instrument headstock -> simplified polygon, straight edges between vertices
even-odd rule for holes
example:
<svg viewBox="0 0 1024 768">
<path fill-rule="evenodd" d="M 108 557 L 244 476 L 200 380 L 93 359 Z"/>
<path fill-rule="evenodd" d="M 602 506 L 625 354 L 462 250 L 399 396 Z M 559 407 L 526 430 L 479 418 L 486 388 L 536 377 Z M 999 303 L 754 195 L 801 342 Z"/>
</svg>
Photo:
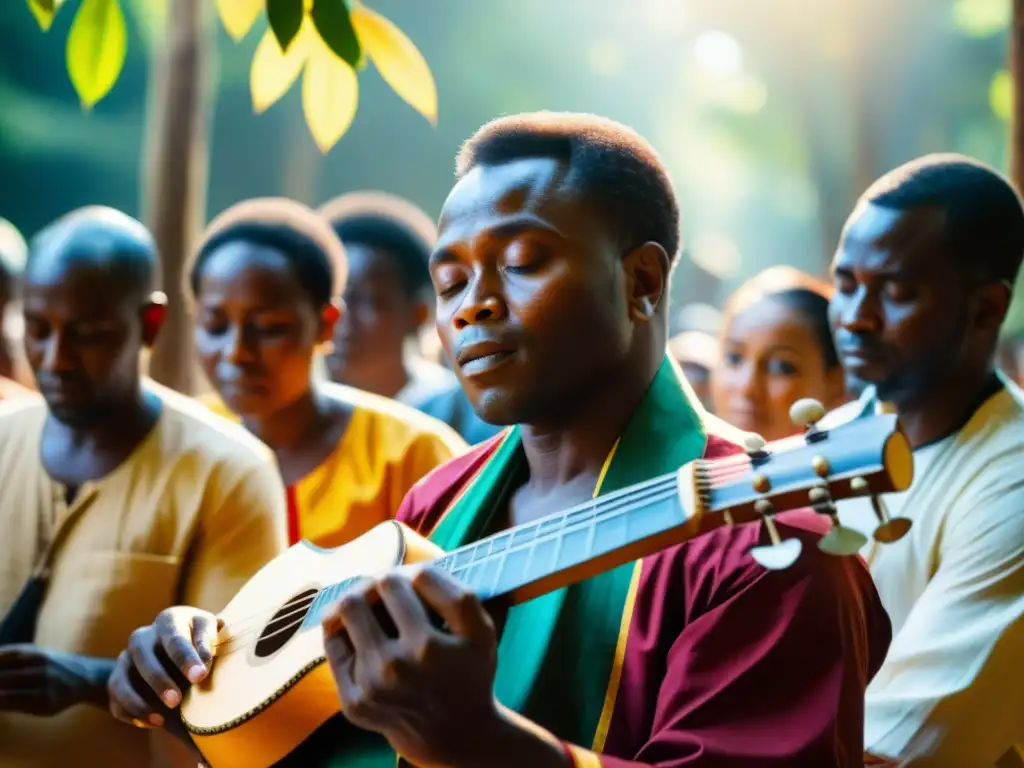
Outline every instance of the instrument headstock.
<svg viewBox="0 0 1024 768">
<path fill-rule="evenodd" d="M 898 540 L 910 529 L 910 521 L 904 518 L 890 519 L 877 495 L 908 489 L 913 477 L 913 453 L 895 415 L 885 414 L 863 417 L 824 430 L 818 426 L 826 411 L 819 402 L 807 399 L 795 402 L 789 415 L 802 434 L 769 444 L 757 435 L 749 435 L 744 442 L 745 457 L 696 461 L 691 466 L 693 487 L 698 491 L 698 505 L 705 516 L 721 515 L 728 524 L 763 519 L 772 544 L 753 548 L 750 554 L 764 567 L 777 570 L 791 566 L 800 555 L 802 543 L 797 539 L 782 540 L 772 518 L 781 511 L 809 507 L 831 519 L 831 530 L 817 544 L 822 551 L 835 555 L 855 555 L 868 540 L 859 532 L 841 525 L 836 513 L 836 501 L 857 496 L 869 497 L 880 523 L 873 534 L 876 541 L 887 543 Z"/>
</svg>

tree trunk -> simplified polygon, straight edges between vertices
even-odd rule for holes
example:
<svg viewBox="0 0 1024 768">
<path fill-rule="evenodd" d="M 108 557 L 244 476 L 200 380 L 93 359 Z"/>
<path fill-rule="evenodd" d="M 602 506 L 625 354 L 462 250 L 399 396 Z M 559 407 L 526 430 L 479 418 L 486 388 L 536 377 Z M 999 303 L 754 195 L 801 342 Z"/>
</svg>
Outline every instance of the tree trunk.
<svg viewBox="0 0 1024 768">
<path fill-rule="evenodd" d="M 1009 172 L 1011 180 L 1018 190 L 1024 192 L 1024 0 L 1013 0 L 1012 9 L 1012 20 L 1009 39 L 1009 70 L 1011 74 L 1013 97 L 1010 130 L 1010 167 Z M 1003 334 L 1010 335 L 1020 332 L 1024 325 L 1024 301 L 1021 294 L 1024 289 L 1024 281 L 1018 280 L 1014 298 L 1003 326 Z"/>
<path fill-rule="evenodd" d="M 215 46 L 209 0 L 173 0 L 173 11 L 168 14 L 166 39 L 162 48 L 156 52 L 151 83 L 146 145 L 143 210 L 145 219 L 153 233 L 160 252 L 162 267 L 162 288 L 168 298 L 168 318 L 150 359 L 150 375 L 162 384 L 187 394 L 193 393 L 197 375 L 192 342 L 193 316 L 184 286 L 186 264 L 205 220 L 205 204 L 209 159 L 207 133 L 211 110 L 207 90 Z"/>
<path fill-rule="evenodd" d="M 1012 17 L 1009 46 L 1009 68 L 1011 73 L 1013 86 L 1013 107 L 1011 125 L 1010 168 L 1011 178 L 1019 190 L 1024 182 L 1024 0 L 1013 0 Z"/>
</svg>

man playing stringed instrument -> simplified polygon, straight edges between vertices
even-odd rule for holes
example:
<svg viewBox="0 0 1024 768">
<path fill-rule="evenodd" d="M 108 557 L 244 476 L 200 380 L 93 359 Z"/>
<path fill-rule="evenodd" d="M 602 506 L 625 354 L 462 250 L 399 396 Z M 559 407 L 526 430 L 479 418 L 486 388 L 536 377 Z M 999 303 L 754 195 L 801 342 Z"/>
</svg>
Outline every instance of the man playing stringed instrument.
<svg viewBox="0 0 1024 768">
<path fill-rule="evenodd" d="M 282 764 L 394 768 L 396 753 L 419 768 L 579 768 L 862 765 L 864 688 L 886 653 L 891 629 L 862 561 L 823 555 L 816 546 L 824 519 L 800 511 L 746 526 L 724 527 L 510 609 L 488 612 L 467 587 L 436 567 L 396 572 L 346 594 L 324 623 L 328 656 L 346 718 L 364 734 L 331 720 Z M 407 496 L 398 518 L 446 550 L 675 470 L 695 458 L 739 456 L 720 471 L 747 464 L 736 443 L 743 436 L 703 411 L 676 366 L 666 358 L 668 279 L 679 248 L 677 200 L 656 152 L 630 129 L 594 116 L 540 113 L 503 118 L 486 126 L 463 148 L 457 182 L 444 207 L 430 269 L 437 297 L 437 327 L 463 386 L 483 419 L 515 426 L 427 476 Z M 163 613 L 151 627 L 137 631 L 110 684 L 115 715 L 143 721 L 150 707 L 128 679 L 137 672 L 158 695 L 177 688 L 151 650 L 160 646 L 193 683 L 206 675 L 217 633 L 215 616 L 182 607 Z M 804 555 L 787 571 L 768 571 L 752 559 L 749 549 L 769 543 L 772 530 L 803 542 Z M 371 606 L 378 595 L 394 626 L 385 630 Z M 431 610 L 448 626 L 437 630 Z"/>
</svg>

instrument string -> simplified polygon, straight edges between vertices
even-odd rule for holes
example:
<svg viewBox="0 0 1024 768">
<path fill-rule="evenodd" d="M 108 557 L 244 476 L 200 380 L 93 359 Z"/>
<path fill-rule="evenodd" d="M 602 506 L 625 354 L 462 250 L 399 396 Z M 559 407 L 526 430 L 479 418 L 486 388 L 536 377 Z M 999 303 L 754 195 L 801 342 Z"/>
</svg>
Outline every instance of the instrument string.
<svg viewBox="0 0 1024 768">
<path fill-rule="evenodd" d="M 585 519 L 578 517 L 571 523 L 553 529 L 542 536 L 518 543 L 513 547 L 496 551 L 479 557 L 474 557 L 463 566 L 445 569 L 457 576 L 460 572 L 502 556 L 545 543 L 590 524 L 592 518 L 604 513 L 617 511 L 623 507 L 638 503 L 655 503 L 671 497 L 675 482 L 670 489 L 664 487 L 649 489 L 646 495 L 632 498 L 628 501 L 598 509 L 592 509 Z M 302 613 L 301 622 L 316 596 L 310 596 L 307 603 L 305 598 L 286 612 L 278 616 L 266 611 L 258 615 L 262 619 L 246 627 L 246 620 L 242 620 L 243 629 L 231 633 L 232 640 L 256 631 L 261 631 L 271 618 L 276 623 L 286 618 Z M 438 563 L 451 553 L 437 557 L 433 562 Z M 287 629 L 282 628 L 267 635 L 268 638 Z M 457 553 L 461 550 L 453 550 Z"/>
<path fill-rule="evenodd" d="M 676 489 L 677 473 L 663 475 L 586 503 L 560 516 L 554 515 L 540 520 L 530 526 L 537 532 L 545 524 L 553 526 L 551 531 L 480 556 L 473 554 L 467 563 L 448 570 L 457 575 L 461 571 L 468 570 L 499 557 L 507 557 L 518 551 L 541 545 L 558 537 L 579 530 L 582 524 L 588 525 L 595 519 L 606 513 L 618 513 L 625 507 L 655 503 L 649 497 L 669 488 Z M 275 616 L 275 609 L 267 609 L 239 620 L 239 629 L 220 645 L 231 646 L 242 637 L 261 630 L 270 622 L 275 624 L 302 613 L 301 622 L 318 595 L 311 595 L 297 602 L 285 612 Z M 750 459 L 745 453 L 725 459 L 703 462 L 703 476 L 708 478 L 714 487 L 746 473 L 750 468 Z M 480 548 L 491 540 L 504 536 L 511 538 L 515 535 L 523 535 L 523 528 L 503 532 L 437 557 L 436 562 L 455 556 L 461 552 Z M 265 640 L 290 629 L 294 625 L 286 625 L 265 636 Z M 564 521 L 553 525 L 561 517 Z M 663 501 L 667 496 L 656 500 Z"/>
<path fill-rule="evenodd" d="M 560 528 L 533 541 L 533 545 L 542 544 L 569 533 L 583 529 L 592 522 L 601 522 L 600 517 L 606 520 L 629 512 L 629 503 L 593 511 L 588 517 L 593 519 L 578 519 L 573 521 L 572 525 Z M 275 618 L 275 623 L 289 616 L 295 616 L 290 622 L 259 638 L 255 642 L 267 640 L 301 626 L 306 617 L 309 605 L 297 606 L 287 613 Z M 254 630 L 248 629 L 237 633 L 233 632 L 229 639 L 218 645 L 217 657 L 221 658 L 238 651 L 245 650 L 255 644 L 254 642 L 238 643 L 241 638 L 252 634 Z M 672 488 L 664 487 L 652 491 L 644 500 L 645 504 L 657 503 L 671 498 L 675 491 L 673 479 Z M 456 570 L 466 570 L 491 560 L 511 554 L 512 550 L 504 550 L 490 553 L 479 559 L 475 559 Z M 228 649 L 223 652 L 219 651 L 222 646 Z M 262 630 L 262 625 L 255 630 Z"/>
</svg>

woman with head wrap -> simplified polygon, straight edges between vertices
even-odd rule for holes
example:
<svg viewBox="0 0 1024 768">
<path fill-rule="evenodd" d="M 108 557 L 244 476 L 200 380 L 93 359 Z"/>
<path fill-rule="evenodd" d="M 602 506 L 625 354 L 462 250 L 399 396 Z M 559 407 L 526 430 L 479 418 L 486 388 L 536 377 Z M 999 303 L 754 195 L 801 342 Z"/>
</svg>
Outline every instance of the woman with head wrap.
<svg viewBox="0 0 1024 768">
<path fill-rule="evenodd" d="M 711 373 L 711 396 L 715 414 L 737 427 L 758 433 L 768 440 L 777 440 L 796 431 L 789 417 L 789 407 L 799 398 L 815 398 L 830 410 L 845 401 L 844 377 L 831 336 L 827 313 L 831 290 L 827 284 L 791 267 L 774 267 L 763 272 L 743 284 L 726 302 L 718 362 Z"/>
<path fill-rule="evenodd" d="M 483 422 L 475 413 L 452 371 L 425 358 L 420 347 L 421 335 L 433 315 L 434 293 L 427 263 L 437 234 L 431 218 L 413 203 L 387 193 L 364 191 L 343 195 L 321 207 L 320 214 L 331 224 L 346 249 L 349 269 L 344 298 L 346 312 L 336 327 L 333 348 L 326 360 L 331 380 L 395 399 L 447 422 L 470 443 L 476 443 L 495 435 L 501 429 Z"/>
<path fill-rule="evenodd" d="M 344 386 L 315 380 L 312 371 L 315 353 L 329 345 L 343 309 L 339 299 L 345 284 L 347 267 L 344 248 L 330 227 L 312 209 L 286 199 L 255 199 L 232 206 L 212 222 L 196 254 L 189 277 L 197 308 L 196 347 L 203 370 L 220 397 L 219 411 L 236 416 L 275 453 L 289 496 L 289 540 L 308 539 L 324 547 L 336 546 L 391 518 L 410 487 L 430 470 L 465 450 L 465 443 L 444 424 L 395 402 Z"/>
</svg>

